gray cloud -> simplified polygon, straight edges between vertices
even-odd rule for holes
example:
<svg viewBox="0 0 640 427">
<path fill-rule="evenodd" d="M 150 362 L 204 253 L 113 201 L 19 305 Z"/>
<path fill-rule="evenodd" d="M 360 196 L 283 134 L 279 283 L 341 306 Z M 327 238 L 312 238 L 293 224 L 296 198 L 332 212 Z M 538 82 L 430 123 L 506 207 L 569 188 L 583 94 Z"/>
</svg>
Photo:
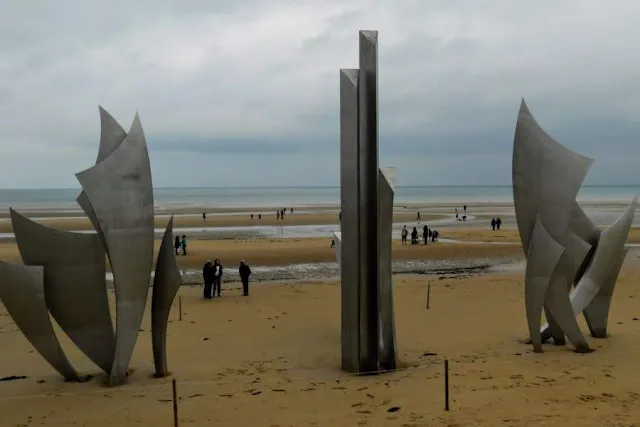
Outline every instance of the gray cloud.
<svg viewBox="0 0 640 427">
<path fill-rule="evenodd" d="M 380 147 L 382 163 L 399 166 L 399 185 L 509 184 L 513 131 L 520 98 L 524 96 L 543 127 L 564 144 L 596 159 L 588 183 L 636 183 L 638 148 L 640 92 L 637 88 L 639 61 L 633 41 L 638 34 L 635 23 L 640 4 L 621 0 L 604 2 L 593 0 L 515 2 L 511 0 L 285 1 L 150 1 L 97 3 L 69 0 L 62 7 L 43 1 L 0 3 L 0 187 L 77 187 L 73 174 L 93 164 L 99 135 L 98 104 L 105 106 L 126 128 L 138 110 L 147 135 L 156 185 L 336 185 L 338 181 L 338 69 L 357 66 L 358 29 L 380 30 Z"/>
</svg>

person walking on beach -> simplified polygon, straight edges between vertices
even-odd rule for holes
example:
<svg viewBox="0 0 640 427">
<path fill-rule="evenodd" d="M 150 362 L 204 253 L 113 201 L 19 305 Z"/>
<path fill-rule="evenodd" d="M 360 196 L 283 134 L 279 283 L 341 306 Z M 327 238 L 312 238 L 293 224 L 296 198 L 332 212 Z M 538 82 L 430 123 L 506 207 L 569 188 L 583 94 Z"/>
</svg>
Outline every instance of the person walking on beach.
<svg viewBox="0 0 640 427">
<path fill-rule="evenodd" d="M 499 232 L 502 222 L 499 216 L 496 220 L 496 227 Z"/>
<path fill-rule="evenodd" d="M 283 220 L 285 215 L 285 209 L 282 209 L 281 212 L 280 216 L 282 217 L 279 219 Z"/>
<path fill-rule="evenodd" d="M 203 267 L 204 292 L 204 299 L 212 299 L 213 272 L 213 267 L 212 263 L 209 259 Z"/>
<path fill-rule="evenodd" d="M 492 218 L 491 223 L 492 230 L 495 231 L 497 223 L 495 219 L 496 218 Z"/>
<path fill-rule="evenodd" d="M 290 214 L 293 214 L 294 212 L 293 206 L 291 209 L 290 207 Z"/>
<path fill-rule="evenodd" d="M 418 244 L 418 232 L 416 227 L 413 227 L 413 229 L 411 233 L 411 245 Z"/>
<path fill-rule="evenodd" d="M 206 222 L 206 212 L 203 212 L 202 215 L 203 221 Z"/>
<path fill-rule="evenodd" d="M 183 235 L 182 237 L 181 244 L 183 252 L 183 256 L 186 256 L 187 254 L 187 239 L 186 235 Z"/>
<path fill-rule="evenodd" d="M 463 207 L 463 208 L 465 215 L 467 211 L 467 207 L 466 203 Z"/>
<path fill-rule="evenodd" d="M 261 220 L 261 214 L 258 214 L 258 219 Z"/>
<path fill-rule="evenodd" d="M 213 269 L 213 297 L 217 293 L 217 297 L 221 297 L 221 280 L 223 273 L 223 268 L 218 258 L 216 258 L 214 262 Z"/>
<path fill-rule="evenodd" d="M 251 221 L 252 220 L 254 219 L 254 215 L 252 213 L 250 216 Z"/>
<path fill-rule="evenodd" d="M 407 242 L 408 231 L 405 224 L 401 232 L 401 240 L 402 244 L 406 244 Z"/>
<path fill-rule="evenodd" d="M 417 215 L 417 221 L 419 225 L 421 218 L 420 213 L 418 210 Z"/>
<path fill-rule="evenodd" d="M 428 233 L 429 231 L 427 225 L 424 225 L 423 230 L 423 235 L 424 245 L 427 245 L 428 241 Z"/>
<path fill-rule="evenodd" d="M 248 296 L 249 292 L 248 293 L 249 277 L 251 275 L 251 271 L 250 267 L 246 264 L 244 260 L 243 259 L 240 263 L 239 270 L 239 275 L 241 279 L 242 283 L 243 291 L 243 296 Z"/>
</svg>

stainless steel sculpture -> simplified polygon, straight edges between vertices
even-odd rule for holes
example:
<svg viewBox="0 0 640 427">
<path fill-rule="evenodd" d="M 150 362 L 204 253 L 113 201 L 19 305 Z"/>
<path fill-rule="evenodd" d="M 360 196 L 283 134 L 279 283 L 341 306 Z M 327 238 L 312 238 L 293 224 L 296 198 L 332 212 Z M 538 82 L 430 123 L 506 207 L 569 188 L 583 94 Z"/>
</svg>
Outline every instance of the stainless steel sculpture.
<svg viewBox="0 0 640 427">
<path fill-rule="evenodd" d="M 352 372 L 367 373 L 396 368 L 391 274 L 391 215 L 393 204 L 393 186 L 390 171 L 379 172 L 378 164 L 377 31 L 360 31 L 360 69 L 342 69 L 340 75 L 341 203 L 341 234 L 335 234 L 340 258 L 341 277 L 342 369 Z"/>
<path fill-rule="evenodd" d="M 107 158 L 126 138 L 127 134 L 117 121 L 103 108 L 99 106 L 100 119 L 101 123 L 101 134 L 98 153 L 96 163 L 100 162 Z M 90 220 L 101 240 L 104 248 L 108 251 L 102 230 L 95 212 L 84 190 L 83 190 L 76 200 L 87 216 Z"/>
<path fill-rule="evenodd" d="M 45 295 L 43 281 L 43 267 L 37 266 L 13 265 L 0 260 L 0 298 L 9 313 L 18 327 L 35 348 L 51 366 L 55 369 L 68 381 L 80 381 L 79 376 L 72 367 L 58 341 L 51 323 L 45 300 Z"/>
<path fill-rule="evenodd" d="M 603 296 L 612 290 L 625 254 L 624 245 L 635 206 L 635 200 L 627 212 L 608 230 L 602 235 L 574 200 L 593 160 L 572 152 L 555 141 L 538 125 L 523 100 L 520 108 L 514 139 L 513 168 L 513 181 L 514 201 L 518 226 L 523 247 L 527 260 L 525 276 L 525 298 L 529 332 L 535 352 L 542 352 L 542 343 L 553 336 L 555 344 L 562 344 L 566 335 L 579 353 L 591 351 L 576 321 L 576 315 L 585 310 L 585 316 L 598 318 L 591 323 L 602 325 L 603 317 L 605 326 L 610 296 L 600 300 L 607 309 L 595 309 L 590 315 L 585 308 L 596 294 L 603 292 Z M 544 309 L 548 324 L 540 328 L 541 313 Z M 569 292 L 574 283 L 576 288 L 570 297 Z"/>
<path fill-rule="evenodd" d="M 130 130 L 126 137 L 110 155 L 94 166 L 76 175 L 84 190 L 98 221 L 105 243 L 113 274 L 116 297 L 116 337 L 115 354 L 109 380 L 111 385 L 116 385 L 124 382 L 142 319 L 148 293 L 153 256 L 154 209 L 150 166 L 146 142 L 139 118 L 137 113 Z"/>
<path fill-rule="evenodd" d="M 156 377 L 163 377 L 168 375 L 166 344 L 167 326 L 168 318 L 173 301 L 178 290 L 182 282 L 182 278 L 177 265 L 173 245 L 173 216 L 172 216 L 165 231 L 159 251 L 156 266 L 153 284 L 152 305 L 151 311 L 152 337 L 152 343 Z"/>
<path fill-rule="evenodd" d="M 109 384 L 114 385 L 124 382 L 143 315 L 150 284 L 150 274 L 153 261 L 154 217 L 152 181 L 147 146 L 137 113 L 128 135 L 104 109 L 100 108 L 102 132 L 96 165 L 76 175 L 84 189 L 77 199 L 98 233 L 90 234 L 69 232 L 42 226 L 11 210 L 11 217 L 20 252 L 26 266 L 15 266 L 0 262 L 0 297 L 21 330 L 48 362 L 68 380 L 79 379 L 60 347 L 48 316 L 48 310 L 75 344 L 109 376 Z M 166 374 L 166 333 L 168 312 L 181 280 L 171 245 L 173 217 L 165 233 L 157 265 L 152 306 L 152 333 L 157 372 Z M 106 290 L 105 271 L 105 253 L 110 261 L 116 296 L 116 332 L 114 336 Z"/>
<path fill-rule="evenodd" d="M 47 307 L 60 327 L 83 352 L 106 373 L 110 374 L 115 342 L 106 290 L 104 249 L 97 234 L 76 233 L 49 228 L 31 220 L 11 209 L 11 219 L 17 243 L 24 264 L 30 266 L 42 266 L 44 270 L 44 289 Z"/>
</svg>

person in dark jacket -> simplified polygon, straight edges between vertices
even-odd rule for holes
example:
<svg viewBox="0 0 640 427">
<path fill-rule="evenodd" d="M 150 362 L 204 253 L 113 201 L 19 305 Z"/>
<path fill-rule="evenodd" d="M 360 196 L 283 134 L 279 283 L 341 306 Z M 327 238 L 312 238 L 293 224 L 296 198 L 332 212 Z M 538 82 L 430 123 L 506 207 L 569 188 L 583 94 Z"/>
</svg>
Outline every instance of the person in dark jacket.
<svg viewBox="0 0 640 427">
<path fill-rule="evenodd" d="M 502 220 L 498 217 L 496 220 L 496 229 L 499 230 L 500 230 L 501 224 L 502 224 Z"/>
<path fill-rule="evenodd" d="M 241 279 L 242 283 L 243 291 L 243 296 L 248 296 L 248 292 L 249 276 L 251 275 L 251 271 L 250 267 L 246 264 L 244 260 L 243 259 L 240 263 L 239 268 L 239 275 Z"/>
<path fill-rule="evenodd" d="M 217 297 L 221 297 L 221 280 L 223 273 L 223 269 L 219 259 L 216 258 L 212 267 L 213 273 L 213 295 L 214 297 L 217 291 Z"/>
<path fill-rule="evenodd" d="M 427 245 L 428 243 L 428 238 L 429 230 L 426 224 L 423 228 L 423 234 L 424 244 Z"/>
<path fill-rule="evenodd" d="M 204 299 L 212 299 L 212 287 L 214 279 L 213 273 L 214 273 L 212 262 L 210 260 L 206 262 L 203 268 L 204 292 Z"/>
<path fill-rule="evenodd" d="M 418 244 L 418 232 L 416 227 L 413 227 L 413 229 L 411 233 L 411 245 Z"/>
<path fill-rule="evenodd" d="M 177 255 L 179 254 L 179 250 L 181 246 L 181 241 L 179 236 L 176 236 L 175 239 L 174 243 L 175 253 Z"/>
</svg>

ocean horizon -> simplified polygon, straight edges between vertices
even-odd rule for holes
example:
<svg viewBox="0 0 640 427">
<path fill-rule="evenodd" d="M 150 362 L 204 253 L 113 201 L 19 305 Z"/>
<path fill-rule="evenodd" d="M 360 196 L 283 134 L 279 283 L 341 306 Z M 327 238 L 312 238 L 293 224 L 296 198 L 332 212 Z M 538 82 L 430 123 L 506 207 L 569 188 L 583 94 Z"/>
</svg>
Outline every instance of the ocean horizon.
<svg viewBox="0 0 640 427">
<path fill-rule="evenodd" d="M 340 201 L 340 190 L 338 186 L 289 187 L 154 187 L 154 201 L 156 208 L 163 209 L 174 207 L 214 207 L 218 208 L 231 207 L 300 207 L 316 205 L 337 205 Z M 462 204 L 485 203 L 507 203 L 513 200 L 512 188 L 509 184 L 504 186 L 492 185 L 456 186 L 400 186 L 396 187 L 394 204 L 437 203 L 457 203 Z M 81 190 L 75 188 L 43 189 L 0 189 L 0 209 L 8 209 L 9 207 L 50 210 L 79 210 L 76 199 Z M 585 185 L 581 189 L 577 199 L 582 202 L 608 202 L 625 203 L 630 201 L 635 195 L 640 194 L 640 185 Z"/>
</svg>

